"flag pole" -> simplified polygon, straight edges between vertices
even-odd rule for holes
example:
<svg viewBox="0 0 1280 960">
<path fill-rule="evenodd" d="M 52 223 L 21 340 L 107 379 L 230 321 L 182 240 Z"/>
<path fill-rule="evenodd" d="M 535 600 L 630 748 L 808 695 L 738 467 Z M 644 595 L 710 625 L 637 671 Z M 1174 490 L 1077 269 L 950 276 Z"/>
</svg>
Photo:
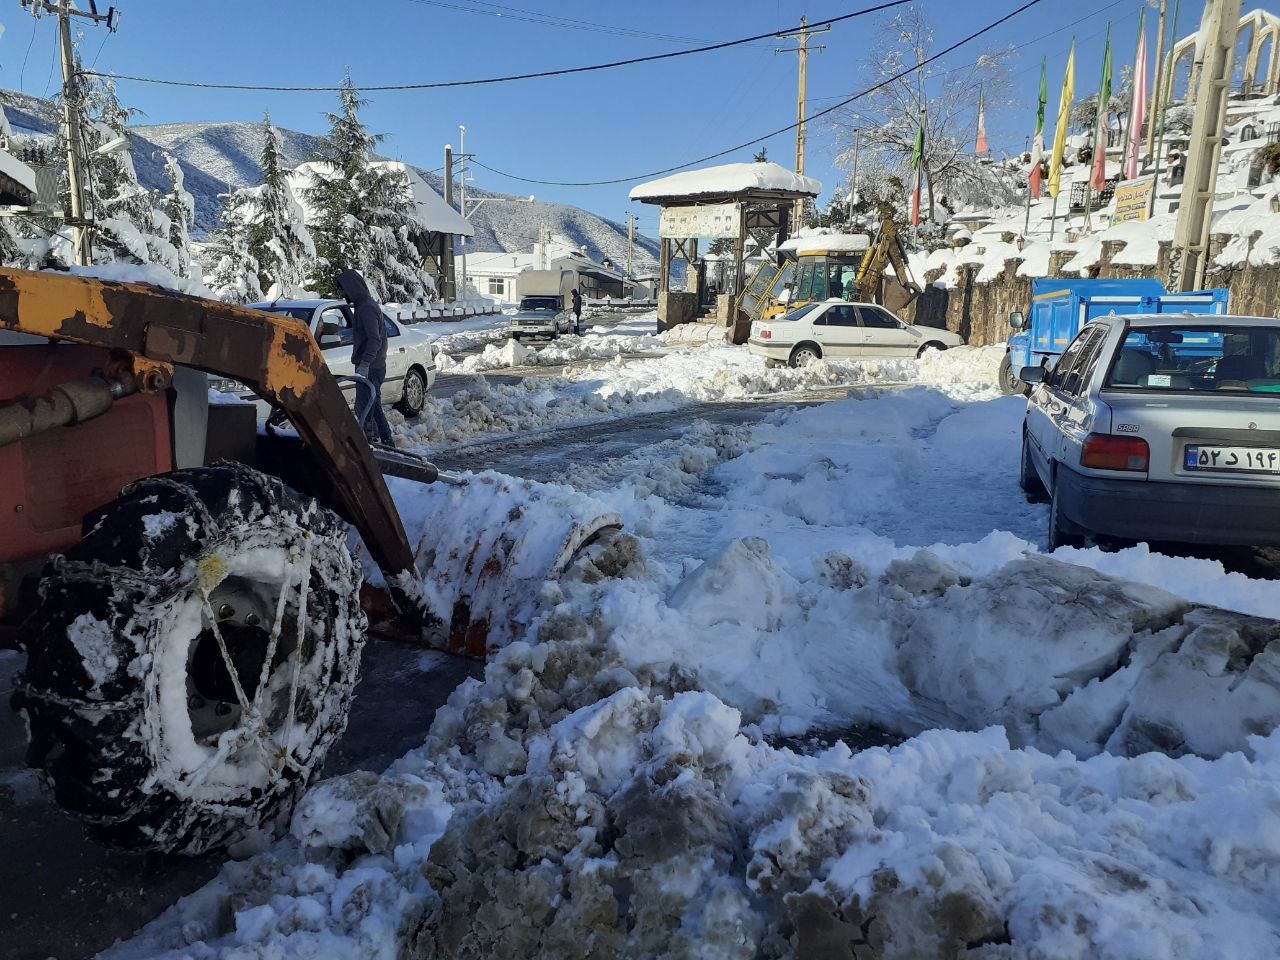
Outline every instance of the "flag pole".
<svg viewBox="0 0 1280 960">
<path fill-rule="evenodd" d="M 1024 232 L 1024 236 L 1029 235 L 1029 224 L 1032 188 L 1028 182 L 1026 193 L 1027 193 L 1025 209 Z"/>
<path fill-rule="evenodd" d="M 1053 240 L 1056 227 L 1056 214 L 1058 199 L 1056 193 L 1053 198 L 1053 203 L 1051 215 L 1051 222 L 1050 241 Z"/>
<path fill-rule="evenodd" d="M 1155 153 L 1152 184 L 1148 202 L 1148 218 L 1153 216 L 1163 153 L 1165 125 L 1166 104 L 1170 100 L 1174 76 L 1171 68 L 1165 76 L 1164 63 L 1157 63 L 1157 69 L 1164 79 L 1160 91 L 1160 102 L 1155 104 L 1156 115 L 1150 120 L 1154 124 L 1158 124 L 1155 141 Z M 1172 46 L 1176 42 L 1181 0 L 1176 0 L 1169 38 L 1170 57 L 1172 57 Z"/>
</svg>

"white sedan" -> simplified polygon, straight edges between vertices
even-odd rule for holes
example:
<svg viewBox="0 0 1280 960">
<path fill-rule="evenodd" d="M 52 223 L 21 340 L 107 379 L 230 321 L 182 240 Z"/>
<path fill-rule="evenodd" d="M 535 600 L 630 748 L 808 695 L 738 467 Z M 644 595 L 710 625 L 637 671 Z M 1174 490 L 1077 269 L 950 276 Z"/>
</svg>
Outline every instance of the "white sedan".
<svg viewBox="0 0 1280 960">
<path fill-rule="evenodd" d="M 427 334 L 384 315 L 388 336 L 387 373 L 382 390 L 382 402 L 395 405 L 405 416 L 412 417 L 421 413 L 436 373 L 435 346 Z M 291 316 L 307 325 L 320 346 L 330 371 L 336 376 L 354 375 L 352 360 L 353 308 L 343 300 L 281 300 L 250 304 L 251 308 L 270 313 Z M 243 395 L 246 391 L 241 385 L 215 381 L 210 385 L 223 392 Z M 354 397 L 355 385 L 344 381 L 342 388 L 350 400 Z"/>
<path fill-rule="evenodd" d="M 838 299 L 831 299 L 824 302 L 808 304 L 780 317 L 753 323 L 748 344 L 751 352 L 764 357 L 770 366 L 783 362 L 796 368 L 820 358 L 841 359 L 916 358 L 929 348 L 943 349 L 963 345 L 963 338 L 949 331 L 931 327 L 908 325 L 882 306 L 868 303 L 851 303 Z"/>
</svg>

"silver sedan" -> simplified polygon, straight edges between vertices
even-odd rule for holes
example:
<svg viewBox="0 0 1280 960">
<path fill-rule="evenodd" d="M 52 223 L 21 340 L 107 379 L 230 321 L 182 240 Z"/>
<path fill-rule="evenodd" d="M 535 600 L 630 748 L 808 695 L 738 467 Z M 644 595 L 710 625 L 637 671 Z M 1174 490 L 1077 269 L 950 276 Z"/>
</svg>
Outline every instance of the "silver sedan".
<svg viewBox="0 0 1280 960">
<path fill-rule="evenodd" d="M 1102 318 L 1086 325 L 1051 369 L 1024 368 L 1019 376 L 1032 385 L 1023 431 L 1020 482 L 1029 499 L 1050 502 L 1048 546 L 1077 545 L 1090 537 L 1254 546 L 1280 546 L 1280 320 L 1264 318 L 1219 316 L 1163 315 Z"/>
</svg>

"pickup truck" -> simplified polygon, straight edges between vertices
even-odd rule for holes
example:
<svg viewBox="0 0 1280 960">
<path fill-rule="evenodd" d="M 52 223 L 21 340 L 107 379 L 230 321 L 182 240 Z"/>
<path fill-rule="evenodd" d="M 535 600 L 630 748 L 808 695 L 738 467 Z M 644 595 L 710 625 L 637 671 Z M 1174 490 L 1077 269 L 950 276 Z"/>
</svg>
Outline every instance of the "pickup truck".
<svg viewBox="0 0 1280 960">
<path fill-rule="evenodd" d="M 1170 294 L 1158 279 L 1112 280 L 1081 280 L 1040 279 L 1032 281 L 1032 298 L 1028 317 L 1018 310 L 1009 317 L 1014 332 L 1007 342 L 1007 350 L 1000 367 L 1000 383 L 1005 394 L 1026 393 L 1030 387 L 1017 376 L 1024 367 L 1051 367 L 1085 325 L 1092 320 L 1109 315 L 1150 315 L 1176 313 L 1226 315 L 1228 302 L 1228 290 L 1218 289 L 1176 294 Z"/>
<path fill-rule="evenodd" d="M 519 275 L 516 283 L 520 298 L 518 309 L 511 320 L 510 333 L 513 340 L 537 337 L 554 339 L 561 333 L 569 333 L 572 327 L 571 294 L 575 284 L 575 273 L 571 270 L 524 270 Z"/>
</svg>

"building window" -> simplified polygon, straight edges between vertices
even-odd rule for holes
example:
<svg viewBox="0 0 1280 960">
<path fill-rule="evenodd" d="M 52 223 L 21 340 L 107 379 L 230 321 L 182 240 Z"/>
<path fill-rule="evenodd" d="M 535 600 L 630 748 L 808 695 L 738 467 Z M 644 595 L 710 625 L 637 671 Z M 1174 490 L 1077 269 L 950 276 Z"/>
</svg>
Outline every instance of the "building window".
<svg viewBox="0 0 1280 960">
<path fill-rule="evenodd" d="M 505 282 L 502 278 L 491 277 L 488 281 L 488 294 L 493 295 L 501 296 L 505 295 Z"/>
</svg>

